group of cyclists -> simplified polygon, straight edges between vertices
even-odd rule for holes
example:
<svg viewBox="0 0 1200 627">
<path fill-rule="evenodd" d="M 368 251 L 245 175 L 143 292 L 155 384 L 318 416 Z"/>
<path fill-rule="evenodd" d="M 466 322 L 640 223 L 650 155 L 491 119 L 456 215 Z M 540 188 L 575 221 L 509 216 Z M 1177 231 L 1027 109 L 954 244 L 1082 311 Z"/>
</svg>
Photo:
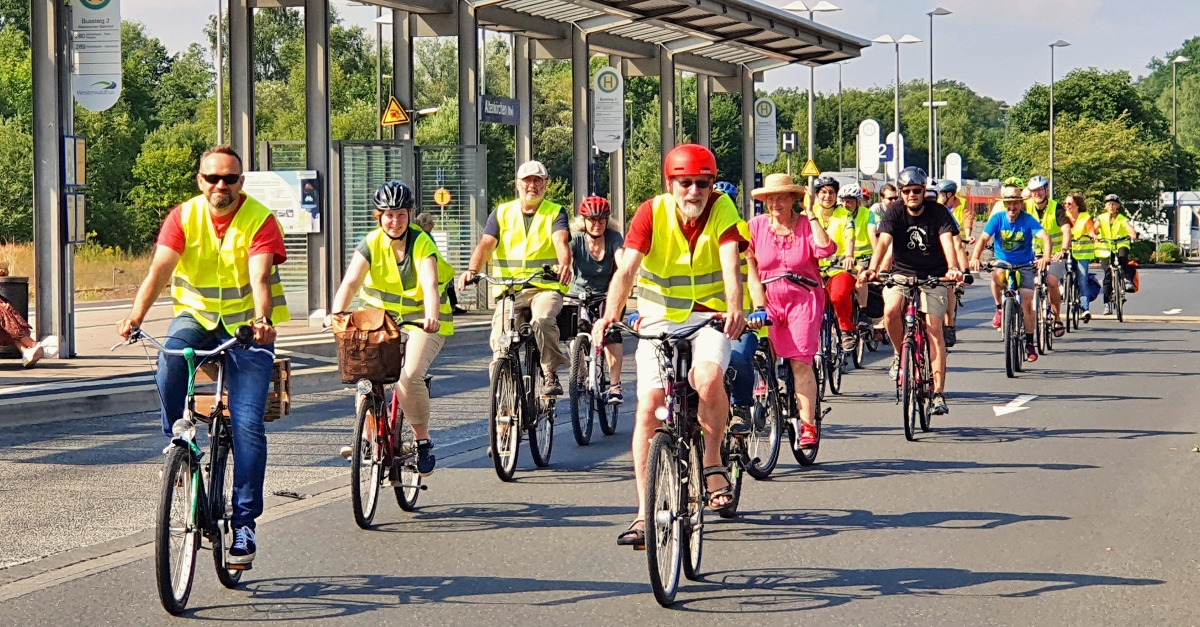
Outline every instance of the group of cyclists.
<svg viewBox="0 0 1200 627">
<path fill-rule="evenodd" d="M 978 238 L 972 235 L 975 216 L 953 181 L 932 182 L 921 168 L 908 167 L 880 190 L 880 202 L 868 208 L 863 188 L 828 177 L 815 179 L 812 196 L 788 174 L 770 174 L 750 195 L 764 204 L 765 213 L 745 221 L 735 202 L 737 187 L 719 180 L 716 157 L 707 147 L 687 143 L 671 150 L 662 161 L 666 191 L 640 205 L 623 237 L 604 197 L 583 198 L 572 222 L 568 209 L 546 198 L 549 172 L 539 161 L 524 162 L 516 172 L 516 198 L 495 208 L 456 286 L 461 293 L 489 266 L 500 279 L 539 276 L 517 295 L 515 305 L 529 325 L 539 353 L 546 395 L 562 395 L 561 369 L 566 364 L 557 319 L 568 293 L 590 304 L 594 344 L 603 346 L 610 375 L 604 403 L 624 402 L 622 336 L 614 329 L 635 286 L 637 329 L 644 334 L 667 332 L 719 318 L 692 336 L 690 382 L 699 399 L 696 414 L 704 434 L 703 474 L 709 507 L 720 511 L 733 501 L 731 478 L 720 453 L 726 431 L 742 435 L 750 430 L 754 375 L 750 362 L 762 337 L 768 338 L 776 356 L 789 362 L 799 411 L 791 417 L 796 450 L 818 446 L 817 385 L 812 365 L 820 347 L 819 330 L 828 298 L 847 349 L 857 333 L 881 323 L 895 350 L 888 375 L 897 378 L 907 290 L 895 285 L 882 290 L 882 321 L 866 316 L 868 286 L 884 272 L 922 282 L 934 276 L 946 283 L 921 287 L 919 309 L 924 314 L 932 365 L 932 413 L 945 415 L 947 349 L 956 343 L 955 307 L 967 270 L 979 271 L 984 250 L 992 250 L 998 327 L 1004 267 L 1046 269 L 1058 336 L 1063 330 L 1059 283 L 1068 271 L 1085 273 L 1096 258 L 1127 266 L 1129 242 L 1138 236 L 1115 196 L 1106 197 L 1103 215 L 1089 214 L 1083 196 L 1071 193 L 1061 204 L 1049 197 L 1046 178 L 1006 179 L 1001 197 Z M 152 265 L 128 316 L 116 326 L 123 338 L 139 327 L 157 296 L 170 284 L 175 316 L 165 344 L 169 348 L 211 348 L 231 338 L 240 325 L 252 326 L 255 343 L 271 351 L 277 323 L 289 319 L 276 266 L 287 260 L 280 225 L 268 209 L 242 191 L 242 162 L 236 152 L 222 145 L 205 153 L 196 178 L 201 194 L 171 211 L 162 227 Z M 414 222 L 415 197 L 408 186 L 388 181 L 374 194 L 376 229 L 362 237 L 332 303 L 331 316 L 344 315 L 356 295 L 363 307 L 384 310 L 409 323 L 404 367 L 396 386 L 400 406 L 416 437 L 418 472 L 428 476 L 437 464 L 429 432 L 430 398 L 425 375 L 455 328 L 447 291 L 456 274 L 430 235 Z M 262 512 L 267 443 L 262 419 L 271 373 L 271 361 L 260 352 L 232 351 L 226 363 L 235 462 L 231 564 L 250 564 L 256 555 L 255 520 Z M 636 350 L 637 402 L 632 441 L 638 512 L 617 544 L 638 547 L 645 544 L 647 452 L 666 398 L 656 347 L 643 339 Z M 164 433 L 170 436 L 189 386 L 183 358 L 160 355 L 157 374 Z M 489 341 L 495 358 L 503 354 L 507 320 L 497 312 Z M 1027 305 L 1032 286 L 1022 274 L 1020 289 Z M 784 275 L 806 278 L 817 290 L 797 281 L 772 281 Z M 1038 358 L 1031 337 L 1025 338 L 1029 360 Z"/>
</svg>

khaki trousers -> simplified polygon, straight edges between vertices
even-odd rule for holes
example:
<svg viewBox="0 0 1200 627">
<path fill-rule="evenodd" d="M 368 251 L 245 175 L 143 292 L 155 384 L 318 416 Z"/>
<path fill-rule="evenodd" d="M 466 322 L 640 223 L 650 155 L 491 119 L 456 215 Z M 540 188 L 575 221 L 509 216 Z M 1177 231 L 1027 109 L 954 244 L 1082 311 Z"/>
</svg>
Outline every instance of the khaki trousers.
<svg viewBox="0 0 1200 627">
<path fill-rule="evenodd" d="M 563 297 L 561 293 L 551 290 L 525 289 L 518 293 L 514 302 L 517 312 L 516 318 L 518 325 L 526 321 L 530 321 L 539 351 L 544 375 L 556 374 L 560 367 L 569 363 L 563 354 L 559 341 L 560 333 L 557 324 L 557 316 L 562 309 Z M 490 340 L 494 359 L 498 359 L 502 353 L 499 343 L 499 339 L 507 322 L 508 312 L 508 305 L 499 301 L 494 312 Z"/>
<path fill-rule="evenodd" d="M 407 328 L 408 336 L 406 347 L 405 362 L 399 379 L 396 384 L 399 404 L 408 422 L 414 425 L 424 425 L 428 423 L 430 415 L 430 396 L 424 380 L 430 366 L 445 344 L 445 337 L 437 334 L 429 334 L 419 329 Z"/>
</svg>

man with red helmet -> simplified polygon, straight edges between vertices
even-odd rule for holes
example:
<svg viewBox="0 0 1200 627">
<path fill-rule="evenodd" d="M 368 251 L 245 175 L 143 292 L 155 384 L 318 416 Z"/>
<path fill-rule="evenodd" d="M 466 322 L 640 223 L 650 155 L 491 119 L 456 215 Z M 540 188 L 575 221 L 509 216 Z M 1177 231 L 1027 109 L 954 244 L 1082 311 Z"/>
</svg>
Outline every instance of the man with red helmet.
<svg viewBox="0 0 1200 627">
<path fill-rule="evenodd" d="M 746 324 L 739 254 L 748 245 L 737 228 L 742 216 L 726 194 L 712 194 L 718 171 L 714 154 L 701 145 L 687 144 L 672 149 L 664 158 L 664 178 L 669 191 L 645 202 L 635 214 L 625 239 L 625 249 L 609 289 L 605 316 L 592 327 L 597 342 L 617 319 L 636 279 L 639 290 L 637 307 L 641 317 L 641 332 L 650 333 L 666 332 L 716 317 L 724 319 L 723 332 L 705 327 L 692 340 L 692 369 L 690 377 L 699 397 L 698 418 L 705 434 L 704 475 L 710 495 L 708 506 L 720 510 L 730 507 L 733 493 L 719 453 L 731 410 L 722 379 L 729 364 L 732 339 L 739 338 Z M 636 353 L 638 400 L 632 446 L 638 497 L 638 514 L 630 528 L 618 537 L 618 544 L 637 547 L 645 544 L 645 487 L 649 441 L 660 424 L 654 410 L 664 405 L 664 390 L 654 345 L 642 341 Z"/>
<path fill-rule="evenodd" d="M 622 253 L 623 237 L 610 220 L 611 208 L 608 200 L 599 196 L 589 196 L 580 204 L 576 221 L 572 224 L 570 245 L 573 263 L 573 280 L 568 294 L 579 298 L 581 302 L 581 315 L 592 321 L 599 319 L 603 314 L 606 295 Z M 624 400 L 621 385 L 621 372 L 623 364 L 623 350 L 621 333 L 615 329 L 610 329 L 603 340 L 610 376 L 610 388 L 606 392 L 606 401 L 610 404 L 620 405 Z"/>
</svg>

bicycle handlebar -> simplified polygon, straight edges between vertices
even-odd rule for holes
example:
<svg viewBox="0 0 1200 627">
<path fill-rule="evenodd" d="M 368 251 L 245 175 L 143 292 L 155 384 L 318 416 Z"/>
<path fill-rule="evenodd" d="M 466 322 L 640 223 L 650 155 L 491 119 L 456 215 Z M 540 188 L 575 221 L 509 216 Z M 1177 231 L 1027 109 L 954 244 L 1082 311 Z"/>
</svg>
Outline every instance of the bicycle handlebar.
<svg viewBox="0 0 1200 627">
<path fill-rule="evenodd" d="M 878 273 L 877 279 L 869 282 L 884 285 L 890 287 L 936 287 L 942 285 L 955 285 L 960 282 L 942 277 L 929 277 L 925 279 L 918 279 L 914 277 L 892 273 Z"/>
<path fill-rule="evenodd" d="M 208 350 L 192 350 L 194 357 L 203 359 L 223 353 L 236 345 L 240 345 L 243 350 L 263 352 L 274 357 L 274 352 L 253 345 L 253 330 L 248 326 L 241 326 L 236 331 L 234 336 L 214 349 Z M 131 329 L 129 338 L 111 347 L 110 353 L 120 347 L 134 344 L 140 341 L 147 341 L 163 354 L 183 357 L 186 349 L 169 349 L 156 339 L 138 328 Z"/>
<path fill-rule="evenodd" d="M 490 284 L 508 288 L 519 287 L 523 287 L 533 281 L 538 279 L 558 281 L 558 276 L 549 264 L 544 264 L 541 270 L 523 279 L 498 279 L 482 273 L 476 273 L 471 279 L 466 282 L 466 285 L 473 285 L 482 280 Z"/>
<path fill-rule="evenodd" d="M 777 281 L 785 279 L 794 284 L 809 289 L 821 286 L 821 283 L 808 277 L 789 272 L 778 276 L 763 280 L 762 283 L 764 286 Z"/>
<path fill-rule="evenodd" d="M 677 329 L 671 332 L 650 335 L 641 333 L 621 321 L 613 322 L 611 326 L 638 339 L 662 342 L 673 340 L 681 340 L 690 339 L 706 327 L 710 327 L 719 330 L 723 328 L 724 322 L 722 318 L 714 318 Z"/>
</svg>

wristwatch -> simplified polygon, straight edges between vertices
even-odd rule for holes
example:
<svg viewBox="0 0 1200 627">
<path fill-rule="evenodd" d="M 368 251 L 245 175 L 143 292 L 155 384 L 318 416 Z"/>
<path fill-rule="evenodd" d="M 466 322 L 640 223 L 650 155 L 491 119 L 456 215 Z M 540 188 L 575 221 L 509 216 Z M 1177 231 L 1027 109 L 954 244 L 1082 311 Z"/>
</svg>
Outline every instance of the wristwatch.
<svg viewBox="0 0 1200 627">
<path fill-rule="evenodd" d="M 268 317 L 264 316 L 256 319 L 253 322 L 256 324 L 262 323 L 272 327 L 274 326 L 272 320 Z"/>
</svg>

